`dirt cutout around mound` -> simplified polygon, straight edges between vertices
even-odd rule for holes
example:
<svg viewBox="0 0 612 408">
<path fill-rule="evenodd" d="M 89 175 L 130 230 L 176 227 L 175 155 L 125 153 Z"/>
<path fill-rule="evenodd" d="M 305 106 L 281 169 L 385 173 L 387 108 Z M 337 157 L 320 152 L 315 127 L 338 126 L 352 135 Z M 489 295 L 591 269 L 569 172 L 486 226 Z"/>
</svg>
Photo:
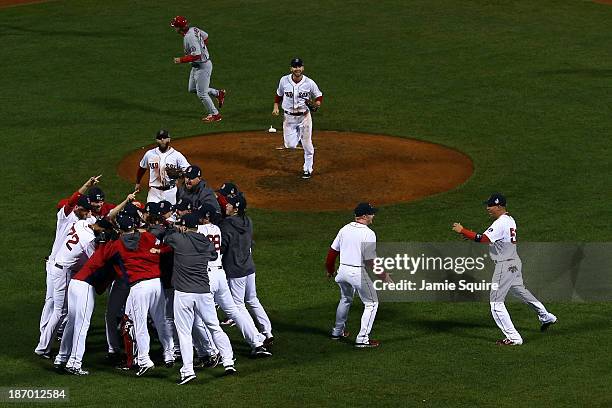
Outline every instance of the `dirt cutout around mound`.
<svg viewBox="0 0 612 408">
<path fill-rule="evenodd" d="M 282 133 L 250 132 L 214 134 L 171 141 L 171 145 L 185 155 L 190 163 L 200 166 L 203 172 L 203 177 L 212 188 L 217 189 L 223 182 L 232 181 L 245 193 L 250 207 L 288 211 L 319 211 L 352 209 L 359 201 L 368 201 L 380 206 L 416 200 L 434 194 L 450 190 L 465 182 L 473 172 L 473 164 L 469 157 L 462 153 L 436 144 L 396 137 L 345 132 L 319 131 L 314 134 L 315 153 L 313 178 L 302 180 L 303 150 L 295 149 L 277 149 L 283 145 Z M 133 183 L 140 160 L 145 151 L 153 146 L 147 146 L 130 154 L 121 161 L 118 167 L 119 176 Z M 144 186 L 148 180 L 148 173 L 143 180 Z"/>
</svg>

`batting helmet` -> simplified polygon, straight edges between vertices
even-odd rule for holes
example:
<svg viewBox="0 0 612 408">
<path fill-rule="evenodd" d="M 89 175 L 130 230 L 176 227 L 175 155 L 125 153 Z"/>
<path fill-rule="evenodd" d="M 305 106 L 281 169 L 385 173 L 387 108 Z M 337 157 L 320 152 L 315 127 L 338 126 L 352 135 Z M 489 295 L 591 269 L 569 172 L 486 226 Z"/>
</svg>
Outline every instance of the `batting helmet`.
<svg viewBox="0 0 612 408">
<path fill-rule="evenodd" d="M 175 16 L 171 21 L 170 25 L 173 27 L 178 28 L 183 28 L 188 27 L 188 23 L 187 19 L 183 16 L 178 15 L 180 16 Z"/>
</svg>

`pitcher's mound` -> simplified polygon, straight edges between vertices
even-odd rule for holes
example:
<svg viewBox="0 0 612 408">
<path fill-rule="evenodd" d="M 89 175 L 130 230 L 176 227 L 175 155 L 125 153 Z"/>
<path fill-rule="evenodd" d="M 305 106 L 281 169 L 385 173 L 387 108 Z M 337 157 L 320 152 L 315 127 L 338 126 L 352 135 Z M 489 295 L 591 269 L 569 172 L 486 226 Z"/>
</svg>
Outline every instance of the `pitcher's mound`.
<svg viewBox="0 0 612 408">
<path fill-rule="evenodd" d="M 209 186 L 216 190 L 224 181 L 232 181 L 245 193 L 250 207 L 289 211 L 349 210 L 361 201 L 369 201 L 376 205 L 386 205 L 401 202 L 406 202 L 453 189 L 467 180 L 473 172 L 473 162 L 463 153 L 435 144 L 397 137 L 346 132 L 314 131 L 315 156 L 313 177 L 306 180 L 301 179 L 303 160 L 303 150 L 277 149 L 283 145 L 282 132 L 273 134 L 262 131 L 215 134 L 172 141 L 172 146 L 184 154 L 191 163 L 200 166 Z M 118 170 L 119 174 L 128 181 L 133 182 L 139 162 L 145 152 L 149 147 L 131 153 L 120 162 Z"/>
</svg>

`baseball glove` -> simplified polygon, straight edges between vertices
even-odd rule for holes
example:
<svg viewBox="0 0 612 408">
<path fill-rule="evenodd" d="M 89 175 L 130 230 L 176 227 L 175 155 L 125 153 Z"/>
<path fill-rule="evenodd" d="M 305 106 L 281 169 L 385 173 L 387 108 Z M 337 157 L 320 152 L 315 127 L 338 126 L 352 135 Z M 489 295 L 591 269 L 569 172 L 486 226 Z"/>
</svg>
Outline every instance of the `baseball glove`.
<svg viewBox="0 0 612 408">
<path fill-rule="evenodd" d="M 183 177 L 184 174 L 182 169 L 179 167 L 172 165 L 168 164 L 165 168 L 166 173 L 169 178 L 175 180 Z"/>
<path fill-rule="evenodd" d="M 310 111 L 312 112 L 316 112 L 319 108 L 319 106 L 313 101 L 309 99 L 308 98 L 305 102 L 305 103 Z"/>
</svg>

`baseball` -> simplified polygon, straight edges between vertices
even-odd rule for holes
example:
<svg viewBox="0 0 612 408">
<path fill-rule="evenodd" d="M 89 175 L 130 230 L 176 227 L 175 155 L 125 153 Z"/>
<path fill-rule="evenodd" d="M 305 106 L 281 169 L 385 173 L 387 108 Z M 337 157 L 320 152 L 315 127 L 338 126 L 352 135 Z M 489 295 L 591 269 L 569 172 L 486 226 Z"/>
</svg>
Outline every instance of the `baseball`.
<svg viewBox="0 0 612 408">
<path fill-rule="evenodd" d="M 272 126 L 270 126 L 270 128 L 268 130 L 269 133 L 275 133 L 278 131 Z"/>
</svg>

